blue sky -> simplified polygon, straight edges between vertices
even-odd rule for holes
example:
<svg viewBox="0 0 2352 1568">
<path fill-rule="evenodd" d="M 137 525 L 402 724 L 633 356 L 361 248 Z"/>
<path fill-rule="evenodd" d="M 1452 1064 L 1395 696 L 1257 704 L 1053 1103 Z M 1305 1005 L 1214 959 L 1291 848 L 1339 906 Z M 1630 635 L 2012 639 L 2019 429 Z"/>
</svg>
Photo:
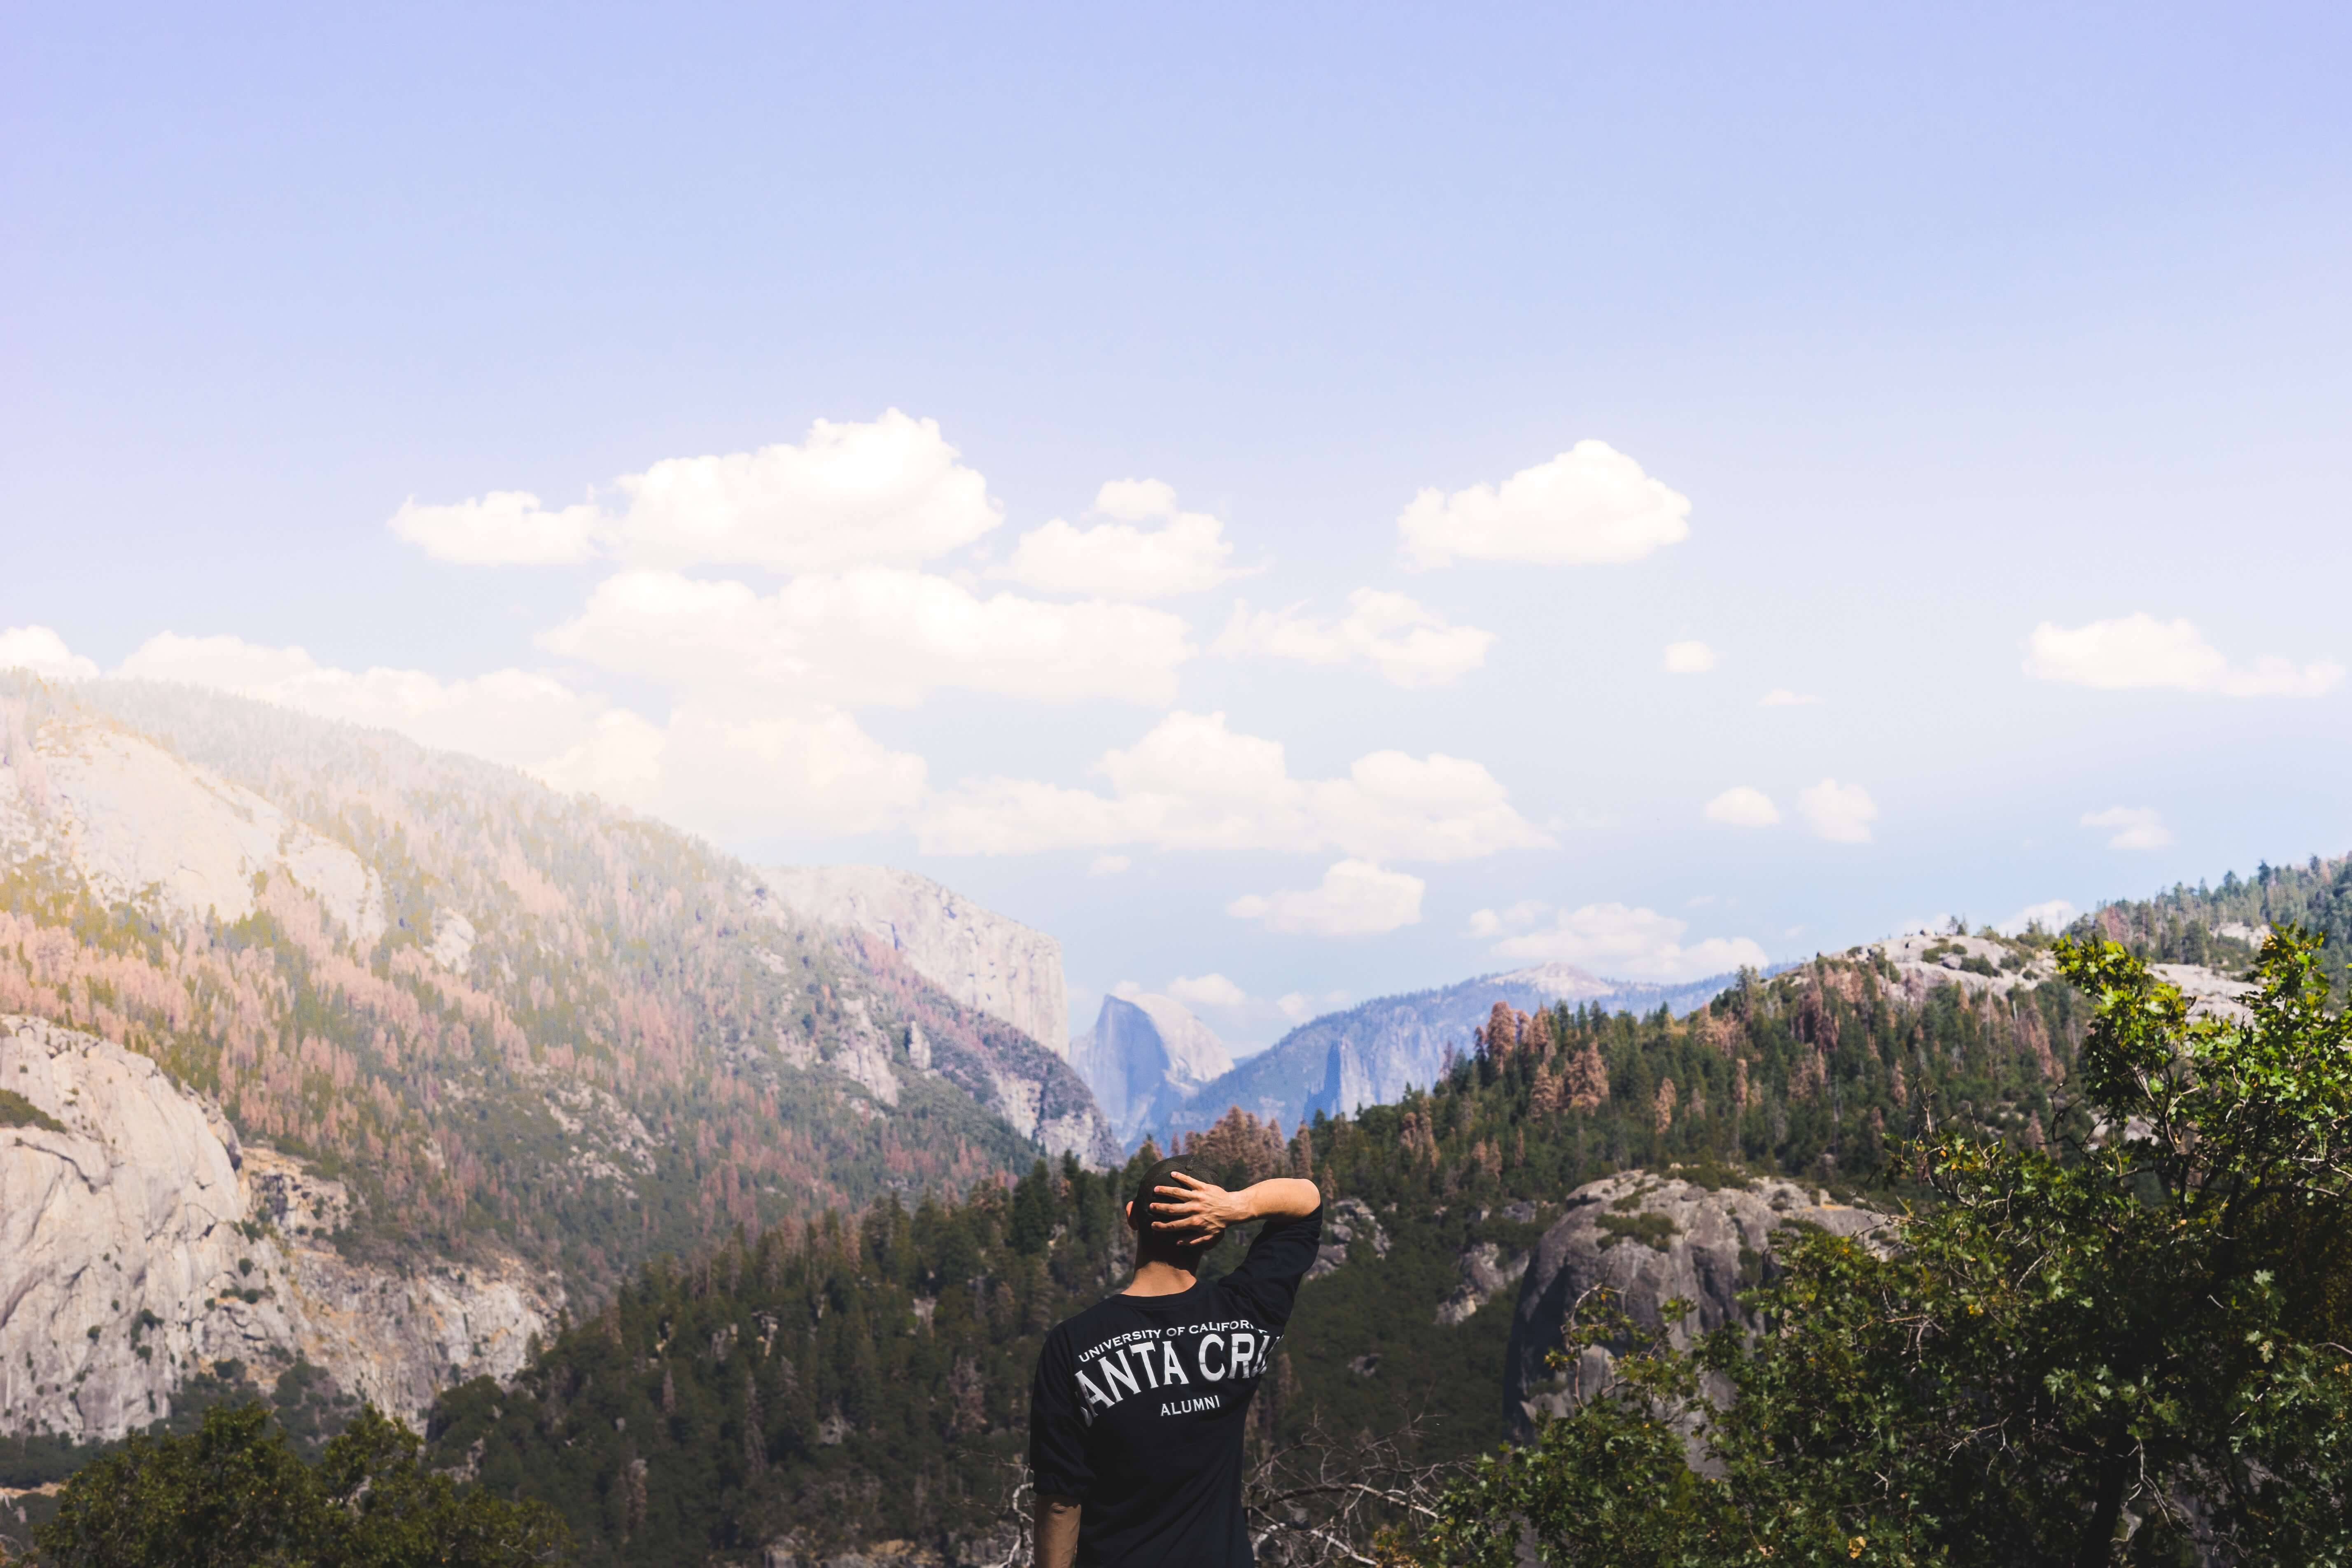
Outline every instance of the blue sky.
<svg viewBox="0 0 2352 1568">
<path fill-rule="evenodd" d="M 0 656 L 68 672 L 131 670 L 227 685 L 458 745 L 633 801 L 756 857 L 909 864 L 1062 937 L 1075 987 L 1174 987 L 1234 1039 L 1265 1040 L 1301 1010 L 1553 956 L 1608 973 L 1679 977 L 1730 956 L 1794 957 L 1946 912 L 1981 921 L 2347 847 L 2351 306 L 2345 14 L 2322 7 L 1034 8 L 407 7 L 16 10 L 0 22 Z"/>
</svg>

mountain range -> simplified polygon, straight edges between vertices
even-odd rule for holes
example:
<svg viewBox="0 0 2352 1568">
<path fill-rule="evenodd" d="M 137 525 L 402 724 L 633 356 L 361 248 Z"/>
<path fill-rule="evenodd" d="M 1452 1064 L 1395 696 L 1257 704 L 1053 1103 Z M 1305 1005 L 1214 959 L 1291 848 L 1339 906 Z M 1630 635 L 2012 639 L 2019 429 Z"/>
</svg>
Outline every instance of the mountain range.
<svg viewBox="0 0 2352 1568">
<path fill-rule="evenodd" d="M 413 1415 L 454 1382 L 511 1376 L 560 1323 L 595 1312 L 649 1258 L 708 1256 L 726 1237 L 859 1209 L 894 1194 L 983 1195 L 1046 1158 L 1106 1171 L 1145 1140 L 1199 1139 L 1238 1106 L 1242 1134 L 1280 1151 L 1280 1125 L 1370 1114 L 1431 1090 L 1498 1002 L 1520 1013 L 1638 1014 L 1679 1038 L 1712 998 L 1763 982 L 1733 974 L 1678 986 L 1626 984 L 1554 964 L 1373 1001 L 1308 1022 L 1244 1062 L 1171 997 L 1115 994 L 1066 1046 L 1059 945 L 927 879 L 882 868 L 754 868 L 682 832 L 488 764 L 232 697 L 122 680 L 58 687 L 0 673 L 0 1430 L 104 1440 L 171 1415 L 194 1390 L 315 1389 Z M 2352 860 L 2317 860 L 2104 908 L 2081 922 L 2170 963 L 2224 1007 L 2228 990 L 2198 966 L 2241 967 L 2266 922 L 2298 920 L 2352 945 Z M 1855 959 L 1915 1010 L 1939 994 L 2003 1021 L 2048 973 L 2030 947 L 1958 934 L 1882 942 Z M 2001 1021 L 2030 1053 L 2044 1042 L 2027 1026 Z"/>
<path fill-rule="evenodd" d="M 109 679 L 60 687 L 0 674 L 0 1036 L 9 1042 L 0 1140 L 0 1426 L 106 1438 L 170 1411 L 175 1389 L 198 1377 L 270 1379 L 308 1363 L 347 1390 L 408 1414 L 453 1377 L 512 1370 L 529 1340 L 565 1311 L 592 1309 L 644 1258 L 698 1252 L 731 1228 L 861 1205 L 887 1190 L 953 1192 L 1065 1152 L 1098 1166 L 1120 1152 L 1090 1093 L 1055 1050 L 931 982 L 884 937 L 808 920 L 751 868 L 677 829 L 398 738 L 204 691 Z"/>
<path fill-rule="evenodd" d="M 1562 963 L 1474 978 L 1449 986 L 1379 998 L 1302 1024 L 1269 1047 L 1202 1084 L 1180 1089 L 1172 1080 L 1134 1137 L 1148 1132 L 1164 1146 L 1177 1134 L 1208 1128 L 1234 1106 L 1268 1121 L 1295 1124 L 1318 1113 L 1353 1113 L 1369 1104 L 1397 1102 L 1409 1089 L 1435 1083 L 1450 1051 L 1467 1056 L 1474 1030 L 1499 1002 L 1527 1013 L 1565 1003 L 1608 1012 L 1652 1013 L 1664 1006 L 1679 1015 L 1703 1005 L 1739 979 L 1735 973 L 1672 986 L 1607 980 Z"/>
</svg>

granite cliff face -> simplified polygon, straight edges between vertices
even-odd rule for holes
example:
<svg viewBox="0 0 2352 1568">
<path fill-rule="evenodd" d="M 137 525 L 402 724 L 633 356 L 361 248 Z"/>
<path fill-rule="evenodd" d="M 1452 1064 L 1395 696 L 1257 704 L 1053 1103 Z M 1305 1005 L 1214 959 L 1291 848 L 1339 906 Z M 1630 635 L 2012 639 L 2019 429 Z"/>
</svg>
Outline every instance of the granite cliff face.
<svg viewBox="0 0 2352 1568">
<path fill-rule="evenodd" d="M 1559 963 L 1485 976 L 1444 988 L 1379 999 L 1306 1023 L 1264 1051 L 1193 1090 L 1154 1115 L 1147 1129 L 1164 1142 L 1173 1131 L 1206 1129 L 1234 1105 L 1261 1118 L 1292 1124 L 1317 1112 L 1351 1114 L 1368 1105 L 1396 1102 L 1408 1089 L 1434 1082 L 1449 1046 L 1467 1055 L 1473 1027 L 1484 1023 L 1497 1000 L 1527 1012 L 1564 1002 L 1612 1011 L 1651 1012 L 1664 1005 L 1679 1014 L 1700 1006 L 1737 981 L 1732 974 L 1673 987 L 1608 980 Z"/>
<path fill-rule="evenodd" d="M 1052 937 L 982 908 L 937 882 L 911 872 L 877 866 L 771 867 L 759 874 L 780 902 L 808 919 L 865 931 L 887 942 L 911 967 L 960 1003 L 1014 1026 L 1059 1056 L 1067 1029 L 1067 1002 L 1060 944 Z"/>
<path fill-rule="evenodd" d="M 1154 993 L 1128 997 L 1106 995 L 1092 1029 L 1070 1040 L 1069 1060 L 1089 1086 L 1121 1144 L 1132 1145 L 1191 1096 L 1231 1068 L 1231 1056 L 1214 1033 L 1175 1000 Z"/>
<path fill-rule="evenodd" d="M 104 679 L 58 688 L 0 671 L 0 1012 L 105 1043 L 12 1056 L 0 1080 L 68 1131 L 30 1120 L 0 1130 L 10 1167 L 0 1203 L 0 1431 L 113 1432 L 224 1358 L 260 1370 L 299 1356 L 344 1389 L 410 1413 L 459 1374 L 509 1370 L 554 1301 L 592 1309 L 647 1256 L 702 1252 L 713 1237 L 902 1192 L 953 1191 L 1068 1152 L 1098 1164 L 1118 1151 L 1085 1084 L 1054 1048 L 945 993 L 889 939 L 809 920 L 783 906 L 749 868 L 678 831 L 406 740 L 207 692 Z"/>
<path fill-rule="evenodd" d="M 1530 1438 L 1538 1415 L 1561 1414 L 1608 1383 L 1610 1358 L 1605 1351 L 1588 1350 L 1570 1374 L 1554 1372 L 1546 1358 L 1561 1347 L 1565 1324 L 1581 1295 L 1594 1286 L 1609 1286 L 1635 1321 L 1656 1327 L 1661 1303 L 1680 1298 L 1696 1310 L 1670 1331 L 1673 1343 L 1686 1347 L 1693 1336 L 1742 1319 L 1736 1295 L 1761 1281 L 1778 1238 L 1791 1226 L 1809 1226 L 1843 1236 L 1869 1235 L 1894 1223 L 1877 1212 L 1830 1203 L 1824 1194 L 1776 1177 L 1714 1189 L 1677 1178 L 1632 1170 L 1575 1189 L 1563 1216 L 1548 1228 L 1524 1268 L 1505 1367 L 1505 1410 L 1515 1441 Z"/>
<path fill-rule="evenodd" d="M 274 873 L 303 889 L 341 933 L 359 945 L 372 945 L 384 934 L 387 921 L 382 879 L 351 848 L 312 830 L 257 793 L 167 751 L 151 739 L 89 716 L 45 725 L 38 745 L 20 712 L 0 721 L 0 856 L 54 853 L 74 868 L 95 895 L 108 902 L 142 900 L 179 919 L 242 921 L 259 907 L 259 889 Z"/>
<path fill-rule="evenodd" d="M 511 1376 L 564 1300 L 560 1279 L 492 1253 L 454 1268 L 398 1272 L 346 1261 L 330 1240 L 353 1219 L 352 1194 L 278 1152 L 242 1144 L 219 1110 L 176 1084 L 151 1060 L 89 1036 L 14 1015 L 0 1017 L 0 1082 L 35 1108 L 0 1129 L 0 1430 L 48 1431 L 81 1440 L 111 1439 L 170 1414 L 174 1392 L 187 1377 L 225 1362 L 241 1363 L 261 1384 L 299 1359 L 325 1371 L 341 1389 L 416 1421 L 438 1388 L 473 1375 Z"/>
</svg>

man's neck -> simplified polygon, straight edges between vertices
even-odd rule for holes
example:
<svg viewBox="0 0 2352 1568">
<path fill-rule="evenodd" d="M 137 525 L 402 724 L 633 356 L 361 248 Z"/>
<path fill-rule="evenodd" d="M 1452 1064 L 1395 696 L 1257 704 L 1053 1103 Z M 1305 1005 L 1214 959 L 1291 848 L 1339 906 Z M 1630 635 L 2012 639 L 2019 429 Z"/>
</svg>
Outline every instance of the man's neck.
<svg viewBox="0 0 2352 1568">
<path fill-rule="evenodd" d="M 1122 1294 L 1139 1297 L 1153 1297 L 1177 1294 L 1192 1289 L 1197 1281 L 1197 1272 L 1165 1261 L 1148 1259 L 1138 1264 L 1131 1280 Z"/>
</svg>

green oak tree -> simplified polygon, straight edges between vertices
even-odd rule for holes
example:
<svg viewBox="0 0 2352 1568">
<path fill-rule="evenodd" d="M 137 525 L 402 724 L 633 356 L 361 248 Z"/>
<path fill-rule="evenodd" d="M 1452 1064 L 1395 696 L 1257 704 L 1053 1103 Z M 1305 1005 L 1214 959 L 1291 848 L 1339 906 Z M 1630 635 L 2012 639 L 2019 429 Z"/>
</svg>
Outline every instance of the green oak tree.
<svg viewBox="0 0 2352 1568">
<path fill-rule="evenodd" d="M 42 1563 L 68 1568 L 526 1568 L 570 1560 L 568 1532 L 542 1504 L 513 1502 L 421 1467 L 417 1435 L 370 1407 L 327 1447 L 317 1467 L 307 1466 L 258 1404 L 211 1409 L 198 1431 L 180 1437 L 131 1437 L 120 1450 L 74 1474 L 63 1490 L 58 1514 L 36 1534 Z"/>
<path fill-rule="evenodd" d="M 1675 1348 L 1663 1323 L 1638 1327 L 1601 1301 L 1580 1315 L 1568 1348 L 1615 1351 L 1617 1383 L 1517 1447 L 1489 1458 L 1453 1493 L 1425 1546 L 1439 1563 L 1503 1568 L 1527 1541 L 1546 1562 L 1567 1564 L 1890 1563 L 1949 1565 L 2352 1563 L 2352 1023 L 2333 1006 L 2317 940 L 2287 930 L 2264 942 L 2241 1013 L 2206 1014 L 2112 942 L 2062 942 L 2062 972 L 2095 1006 L 2058 1137 L 2042 1151 L 1952 1125 L 1904 1152 L 1932 1193 L 1887 1238 L 1800 1237 L 1775 1279 L 1746 1298 L 1754 1317 Z"/>
</svg>

